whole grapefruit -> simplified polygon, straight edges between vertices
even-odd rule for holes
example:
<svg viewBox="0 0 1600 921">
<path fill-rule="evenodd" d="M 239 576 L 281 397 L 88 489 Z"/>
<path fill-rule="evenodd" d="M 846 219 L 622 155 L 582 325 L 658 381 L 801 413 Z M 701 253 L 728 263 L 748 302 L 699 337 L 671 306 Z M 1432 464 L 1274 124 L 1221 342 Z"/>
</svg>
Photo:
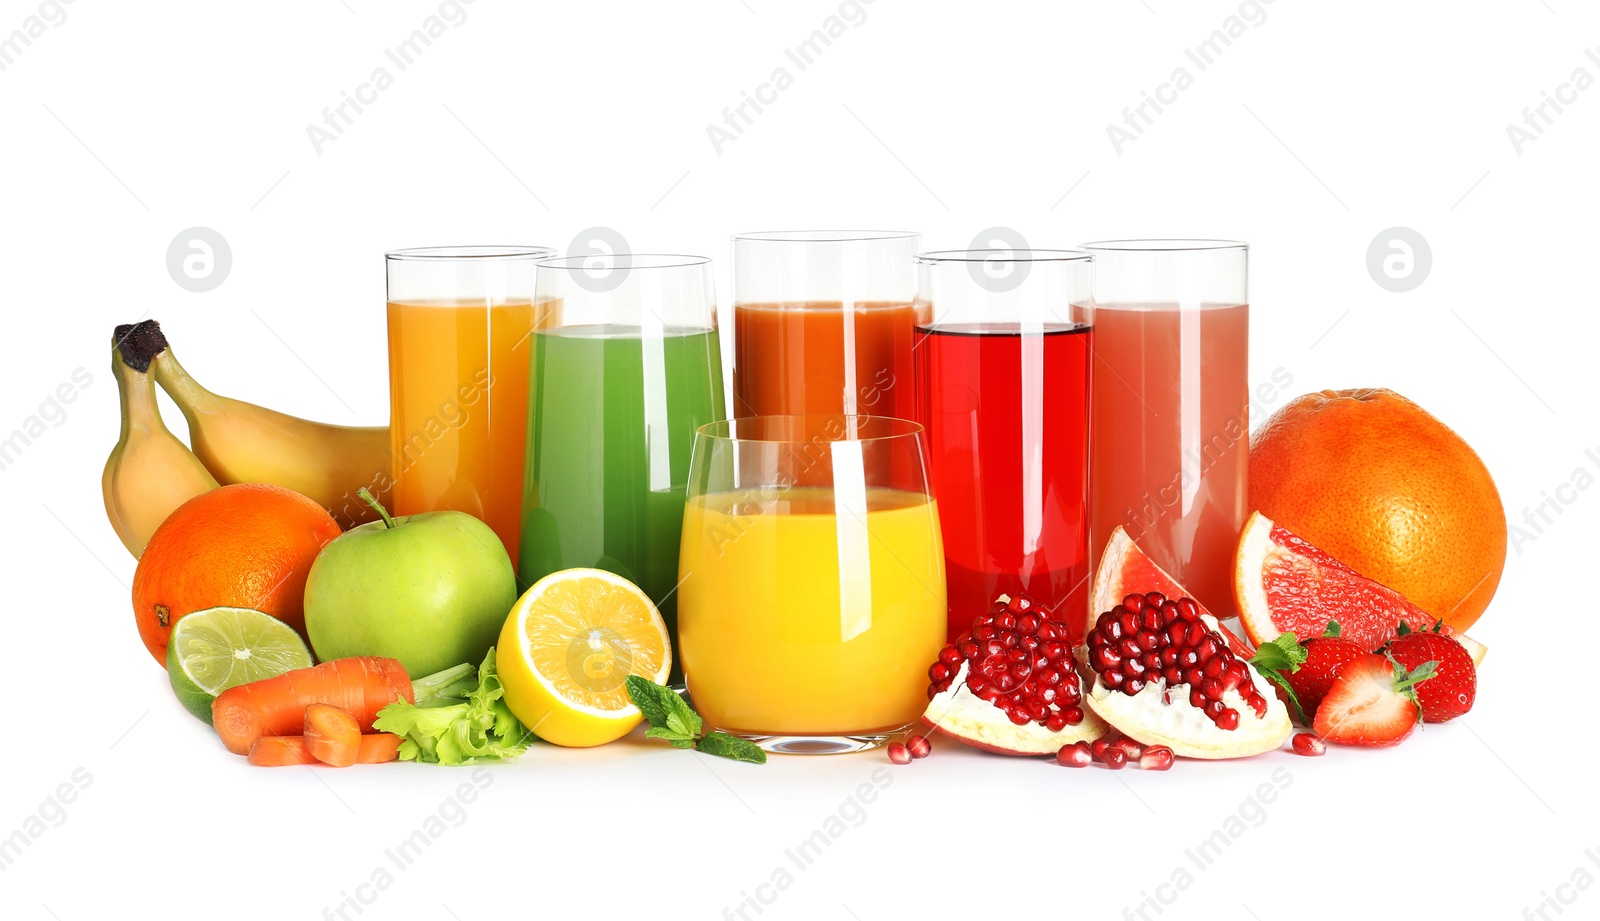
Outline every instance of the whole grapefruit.
<svg viewBox="0 0 1600 921">
<path fill-rule="evenodd" d="M 310 567 L 322 547 L 342 532 L 325 508 L 298 492 L 267 484 L 235 484 L 212 489 L 183 503 L 156 529 L 139 560 L 132 588 L 133 607 L 141 639 L 157 661 L 165 665 L 170 628 L 187 613 L 219 606 L 250 608 L 269 613 L 304 635 L 303 593 Z"/>
<path fill-rule="evenodd" d="M 1402 594 L 1407 600 L 1459 631 L 1477 622 L 1498 587 L 1507 551 L 1507 524 L 1500 496 L 1483 460 L 1455 432 L 1409 399 L 1387 389 L 1328 390 L 1300 396 L 1274 413 L 1252 439 L 1249 463 L 1250 506 L 1365 576 Z"/>
</svg>

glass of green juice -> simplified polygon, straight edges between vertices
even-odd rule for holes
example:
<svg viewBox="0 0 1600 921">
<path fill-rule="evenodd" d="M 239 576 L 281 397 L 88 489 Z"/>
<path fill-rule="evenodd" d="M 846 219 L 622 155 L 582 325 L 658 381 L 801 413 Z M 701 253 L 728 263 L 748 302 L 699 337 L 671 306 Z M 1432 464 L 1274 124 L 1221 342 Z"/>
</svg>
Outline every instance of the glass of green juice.
<svg viewBox="0 0 1600 921">
<path fill-rule="evenodd" d="M 532 337 L 527 461 L 518 576 L 523 590 L 551 572 L 577 567 L 604 569 L 633 581 L 655 602 L 669 628 L 674 649 L 672 684 L 681 688 L 676 609 L 680 539 L 691 454 L 697 427 L 726 417 L 711 260 L 697 255 L 608 254 L 547 259 L 537 264 L 534 296 L 537 319 Z"/>
</svg>

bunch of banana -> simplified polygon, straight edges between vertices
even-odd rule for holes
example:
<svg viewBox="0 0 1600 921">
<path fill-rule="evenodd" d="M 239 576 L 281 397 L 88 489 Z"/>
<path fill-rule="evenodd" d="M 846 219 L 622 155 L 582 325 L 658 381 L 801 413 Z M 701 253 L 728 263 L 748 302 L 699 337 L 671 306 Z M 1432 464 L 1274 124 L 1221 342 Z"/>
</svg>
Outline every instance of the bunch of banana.
<svg viewBox="0 0 1600 921">
<path fill-rule="evenodd" d="M 314 422 L 207 391 L 184 370 L 168 347 L 152 358 L 152 369 L 156 380 L 174 401 L 187 419 L 193 452 L 221 483 L 270 483 L 300 492 L 327 508 L 344 529 L 377 518 L 375 511 L 355 495 L 363 487 L 388 504 L 393 486 L 389 427 L 350 427 Z"/>
<path fill-rule="evenodd" d="M 107 464 L 102 486 L 109 518 L 128 549 L 137 557 L 157 525 L 181 502 L 219 484 L 270 483 L 301 492 L 326 508 L 345 529 L 376 518 L 376 513 L 355 495 L 364 486 L 388 504 L 393 485 L 388 427 L 345 427 L 309 421 L 210 392 L 194 380 L 176 360 L 157 321 L 149 320 L 117 328 L 115 365 L 122 390 L 123 435 Z M 187 419 L 193 451 L 163 426 L 157 407 L 152 380 L 166 391 Z"/>
<path fill-rule="evenodd" d="M 219 485 L 201 462 L 163 423 L 156 400 L 154 383 L 148 373 L 153 342 L 148 328 L 141 324 L 117 326 L 113 338 L 113 370 L 118 384 L 121 409 L 121 435 L 103 470 L 102 487 L 107 517 L 126 548 L 137 558 L 158 526 L 183 502 Z"/>
</svg>

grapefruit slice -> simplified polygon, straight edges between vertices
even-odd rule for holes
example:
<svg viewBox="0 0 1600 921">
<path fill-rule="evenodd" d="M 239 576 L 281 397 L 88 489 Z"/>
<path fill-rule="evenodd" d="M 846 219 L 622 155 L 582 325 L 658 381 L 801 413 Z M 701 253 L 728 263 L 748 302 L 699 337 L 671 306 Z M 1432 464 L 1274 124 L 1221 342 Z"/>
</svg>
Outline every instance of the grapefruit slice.
<svg viewBox="0 0 1600 921">
<path fill-rule="evenodd" d="M 1290 630 L 1302 638 L 1321 635 L 1330 620 L 1339 622 L 1342 636 L 1375 651 L 1393 638 L 1401 622 L 1416 631 L 1431 630 L 1437 620 L 1394 590 L 1365 577 L 1256 511 L 1244 525 L 1235 559 L 1234 591 L 1243 626 L 1251 641 L 1259 646 Z M 1487 652 L 1484 646 L 1444 627 L 1479 663 Z"/>
<path fill-rule="evenodd" d="M 1130 594 L 1143 594 L 1154 591 L 1174 599 L 1191 596 L 1187 590 L 1145 554 L 1119 525 L 1112 533 L 1102 554 L 1090 595 L 1090 609 L 1085 623 L 1079 626 L 1079 639 L 1091 629 L 1100 614 L 1112 609 Z M 1231 650 L 1247 661 L 1254 652 L 1230 630 L 1218 624 L 1219 633 L 1226 639 Z M 1216 624 L 1216 618 L 1200 604 L 1200 610 Z"/>
</svg>

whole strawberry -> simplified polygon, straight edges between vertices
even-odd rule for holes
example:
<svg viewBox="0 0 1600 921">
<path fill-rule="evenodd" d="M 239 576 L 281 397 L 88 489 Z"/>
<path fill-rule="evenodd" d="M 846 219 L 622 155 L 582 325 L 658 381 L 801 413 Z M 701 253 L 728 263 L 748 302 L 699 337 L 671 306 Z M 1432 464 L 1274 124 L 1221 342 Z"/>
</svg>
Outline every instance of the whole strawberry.
<svg viewBox="0 0 1600 921">
<path fill-rule="evenodd" d="M 1323 635 L 1299 642 L 1292 631 L 1259 648 L 1252 662 L 1263 674 L 1280 687 L 1280 697 L 1289 698 L 1282 690 L 1286 686 L 1293 696 L 1293 702 L 1298 704 L 1302 723 L 1308 726 L 1344 664 L 1370 652 L 1353 641 L 1341 638 L 1338 623 L 1330 621 Z"/>
<path fill-rule="evenodd" d="M 1412 671 L 1429 660 L 1437 663 L 1433 678 L 1416 686 L 1416 693 L 1424 721 L 1430 723 L 1443 722 L 1467 713 L 1474 705 L 1476 688 L 1476 669 L 1469 653 L 1459 642 L 1440 632 L 1404 632 L 1389 643 L 1388 648 L 1390 656 L 1407 669 Z"/>
</svg>

